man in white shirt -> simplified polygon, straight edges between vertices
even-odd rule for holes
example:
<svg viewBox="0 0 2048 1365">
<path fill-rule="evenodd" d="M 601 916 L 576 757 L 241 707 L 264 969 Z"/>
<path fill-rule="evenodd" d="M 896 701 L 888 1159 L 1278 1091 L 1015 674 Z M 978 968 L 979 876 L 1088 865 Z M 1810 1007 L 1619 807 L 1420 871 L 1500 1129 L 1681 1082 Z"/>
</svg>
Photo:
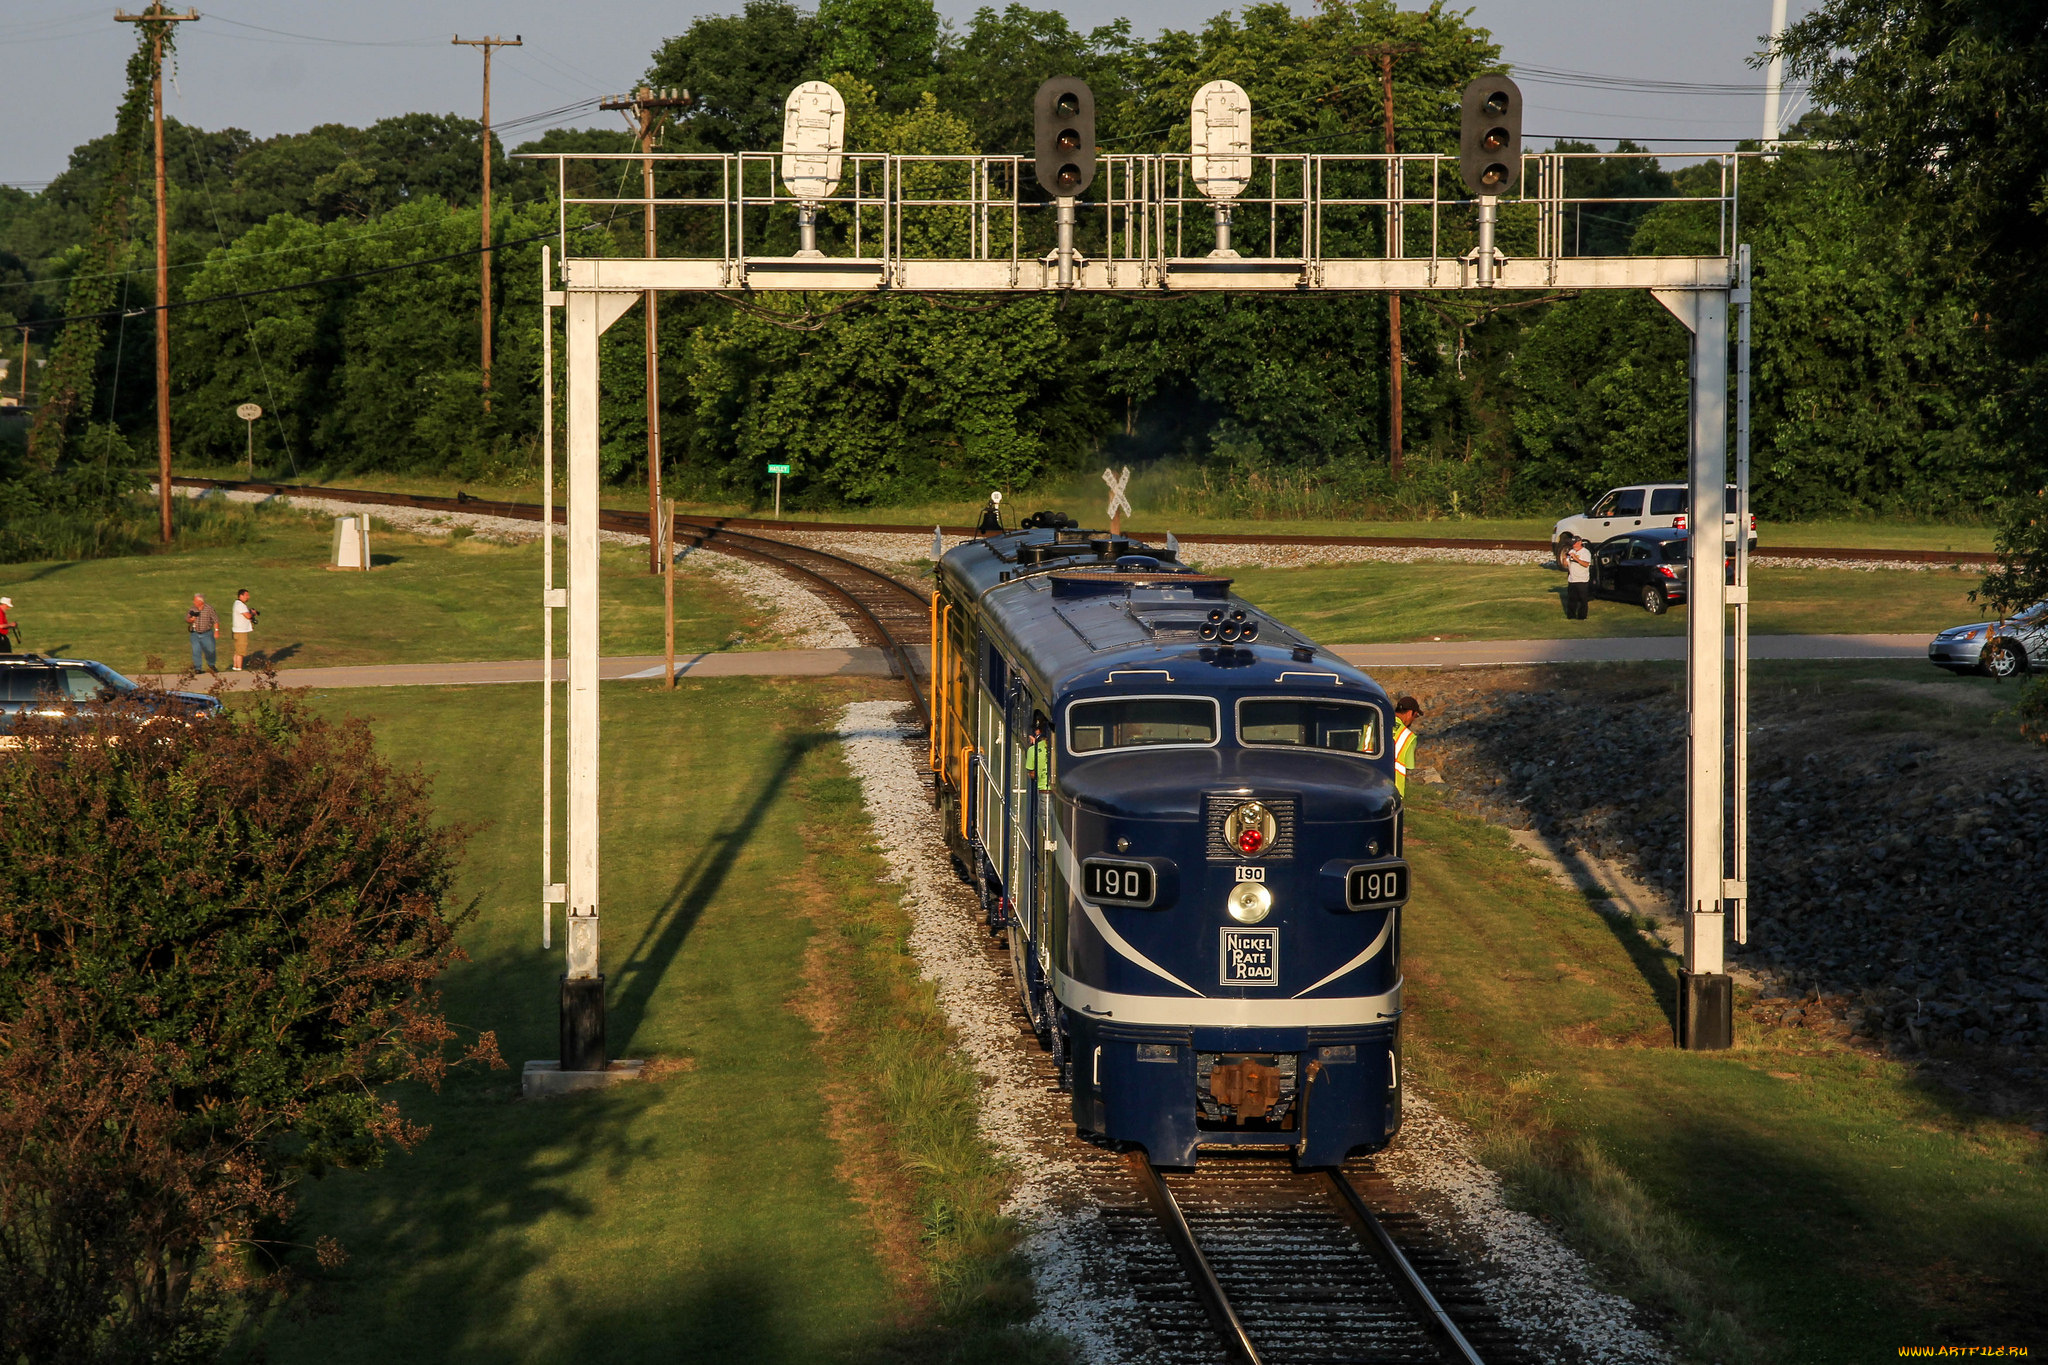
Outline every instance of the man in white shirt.
<svg viewBox="0 0 2048 1365">
<path fill-rule="evenodd" d="M 245 657 L 253 652 L 253 633 L 259 612 L 249 604 L 250 589 L 244 588 L 237 591 L 232 611 L 233 655 L 232 671 L 242 671 Z"/>
<path fill-rule="evenodd" d="M 1567 592 L 1565 602 L 1565 614 L 1568 619 L 1588 620 L 1590 592 L 1590 553 L 1585 540 L 1575 536 L 1568 536 L 1564 557 L 1564 565 L 1567 575 Z"/>
</svg>

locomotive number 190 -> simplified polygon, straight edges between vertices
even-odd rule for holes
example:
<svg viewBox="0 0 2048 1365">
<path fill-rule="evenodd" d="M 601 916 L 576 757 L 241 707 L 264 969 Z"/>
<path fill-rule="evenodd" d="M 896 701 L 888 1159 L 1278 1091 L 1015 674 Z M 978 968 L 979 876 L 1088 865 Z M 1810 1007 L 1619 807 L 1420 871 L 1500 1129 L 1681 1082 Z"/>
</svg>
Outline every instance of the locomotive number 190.
<svg viewBox="0 0 2048 1365">
<path fill-rule="evenodd" d="M 1352 910 L 1397 905 L 1408 899 L 1408 868 L 1404 862 L 1392 862 L 1351 868 L 1347 881 L 1347 904 Z"/>
<path fill-rule="evenodd" d="M 1155 870 L 1147 864 L 1090 859 L 1083 863 L 1083 896 L 1092 901 L 1144 906 L 1151 904 L 1155 896 Z"/>
</svg>

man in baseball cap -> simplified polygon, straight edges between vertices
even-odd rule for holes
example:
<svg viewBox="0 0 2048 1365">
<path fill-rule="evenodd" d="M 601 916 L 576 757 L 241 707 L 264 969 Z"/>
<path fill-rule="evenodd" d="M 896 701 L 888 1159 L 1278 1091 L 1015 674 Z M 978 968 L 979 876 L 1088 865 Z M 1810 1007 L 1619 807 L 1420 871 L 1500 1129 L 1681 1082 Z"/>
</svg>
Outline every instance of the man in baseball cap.
<svg viewBox="0 0 2048 1365">
<path fill-rule="evenodd" d="M 1417 739 L 1414 725 L 1423 713 L 1414 696 L 1402 695 L 1395 703 L 1394 753 L 1397 791 L 1405 798 L 1405 779 L 1414 766 Z"/>
</svg>

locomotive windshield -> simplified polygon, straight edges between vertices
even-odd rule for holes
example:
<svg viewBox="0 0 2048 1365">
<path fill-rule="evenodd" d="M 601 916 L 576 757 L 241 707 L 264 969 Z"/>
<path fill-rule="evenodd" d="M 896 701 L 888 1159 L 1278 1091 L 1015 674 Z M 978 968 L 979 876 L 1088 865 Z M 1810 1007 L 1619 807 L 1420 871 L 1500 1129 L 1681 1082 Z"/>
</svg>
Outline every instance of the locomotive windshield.
<svg viewBox="0 0 2048 1365">
<path fill-rule="evenodd" d="M 1275 745 L 1311 747 L 1370 755 L 1379 752 L 1380 711 L 1370 704 L 1321 700 L 1280 698 L 1276 699 L 1245 699 L 1239 702 L 1238 725 L 1240 742 L 1247 745 Z"/>
<path fill-rule="evenodd" d="M 1192 697 L 1149 697 L 1109 699 L 1075 703 L 1068 712 L 1068 748 L 1077 755 L 1108 749 L 1157 745 L 1211 745 L 1217 741 L 1218 707 L 1213 699 Z"/>
</svg>

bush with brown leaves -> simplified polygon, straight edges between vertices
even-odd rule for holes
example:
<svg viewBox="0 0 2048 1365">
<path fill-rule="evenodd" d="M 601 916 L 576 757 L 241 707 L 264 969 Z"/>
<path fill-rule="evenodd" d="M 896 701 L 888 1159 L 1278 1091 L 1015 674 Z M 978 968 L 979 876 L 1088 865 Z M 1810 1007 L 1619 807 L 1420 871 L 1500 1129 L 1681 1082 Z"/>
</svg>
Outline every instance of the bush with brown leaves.
<svg viewBox="0 0 2048 1365">
<path fill-rule="evenodd" d="M 463 832 L 434 823 L 423 782 L 381 760 L 362 724 L 332 724 L 274 690 L 217 717 L 183 724 L 152 717 L 145 702 L 44 723 L 25 718 L 0 762 L 0 1360 L 72 1361 L 206 1359 L 235 1300 L 274 1283 L 278 1254 L 257 1237 L 290 1211 L 292 1182 L 305 1170 L 369 1164 L 425 1135 L 382 1090 L 396 1080 L 439 1082 L 455 1059 L 500 1065 L 489 1034 L 458 1048 L 433 982 L 460 953 L 446 908 Z"/>
</svg>

